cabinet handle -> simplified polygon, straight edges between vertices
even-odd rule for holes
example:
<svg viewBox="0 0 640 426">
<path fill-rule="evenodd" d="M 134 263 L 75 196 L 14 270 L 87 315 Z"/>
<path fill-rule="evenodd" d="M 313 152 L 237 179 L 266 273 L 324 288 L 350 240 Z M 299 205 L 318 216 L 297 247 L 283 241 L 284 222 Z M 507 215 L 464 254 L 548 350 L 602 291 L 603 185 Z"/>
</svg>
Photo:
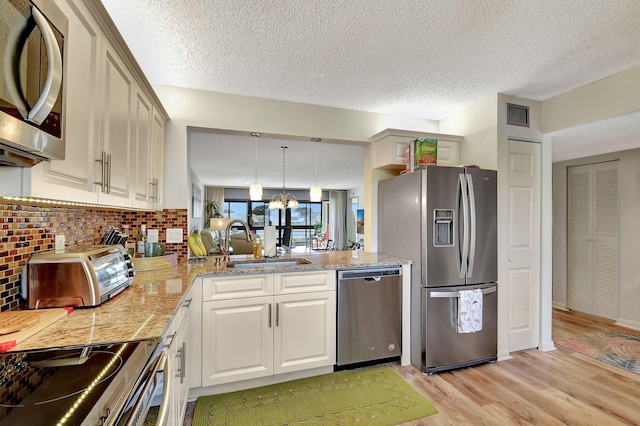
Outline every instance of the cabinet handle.
<svg viewBox="0 0 640 426">
<path fill-rule="evenodd" d="M 107 194 L 110 194 L 111 190 L 111 154 L 107 154 Z"/>
<path fill-rule="evenodd" d="M 192 298 L 191 298 L 187 300 L 186 300 L 183 305 L 183 307 L 184 307 L 188 308 L 190 305 L 192 301 Z"/>
<path fill-rule="evenodd" d="M 276 303 L 276 327 L 279 327 L 279 303 Z"/>
<path fill-rule="evenodd" d="M 165 339 L 169 339 L 169 342 L 164 345 L 165 348 L 167 348 L 172 344 L 173 340 L 175 337 L 177 333 L 178 332 L 175 332 L 171 335 L 166 337 Z"/>
<path fill-rule="evenodd" d="M 108 175 L 107 177 L 109 159 L 106 151 L 102 151 L 101 158 L 95 161 L 101 164 L 101 181 L 95 183 L 101 186 L 101 191 L 104 193 L 109 193 L 108 183 Z"/>
<path fill-rule="evenodd" d="M 182 384 L 186 375 L 186 365 L 187 349 L 186 342 L 183 342 L 182 347 L 182 355 L 181 374 L 180 383 Z"/>
<path fill-rule="evenodd" d="M 177 350 L 176 358 L 180 358 L 180 365 L 177 370 L 177 373 L 175 377 L 180 379 L 180 383 L 182 384 L 186 375 L 186 342 L 183 342 L 181 348 Z"/>
<path fill-rule="evenodd" d="M 149 185 L 153 188 L 152 189 L 150 196 L 151 201 L 158 203 L 158 179 L 153 177 Z"/>
<path fill-rule="evenodd" d="M 272 305 L 270 302 L 268 305 L 268 327 L 271 328 L 272 326 Z"/>
</svg>

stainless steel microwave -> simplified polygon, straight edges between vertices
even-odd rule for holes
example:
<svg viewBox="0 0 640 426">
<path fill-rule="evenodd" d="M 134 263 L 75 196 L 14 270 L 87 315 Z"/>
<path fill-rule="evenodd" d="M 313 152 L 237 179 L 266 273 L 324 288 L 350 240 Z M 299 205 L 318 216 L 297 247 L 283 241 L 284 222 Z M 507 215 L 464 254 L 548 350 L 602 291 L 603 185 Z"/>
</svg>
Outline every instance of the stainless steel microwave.
<svg viewBox="0 0 640 426">
<path fill-rule="evenodd" d="M 68 29 L 68 20 L 53 0 L 1 0 L 0 7 L 0 49 L 3 58 L 0 70 L 0 165 L 19 166 L 31 166 L 43 160 L 65 159 L 65 145 L 64 140 L 65 126 L 63 66 L 63 58 L 65 39 Z"/>
</svg>

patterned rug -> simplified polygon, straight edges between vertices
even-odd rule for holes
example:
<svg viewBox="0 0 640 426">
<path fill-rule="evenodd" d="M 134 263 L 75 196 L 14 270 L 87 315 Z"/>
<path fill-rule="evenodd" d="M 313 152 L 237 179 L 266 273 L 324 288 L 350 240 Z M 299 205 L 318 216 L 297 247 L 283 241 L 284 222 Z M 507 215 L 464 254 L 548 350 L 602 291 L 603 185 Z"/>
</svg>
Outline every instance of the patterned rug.
<svg viewBox="0 0 640 426">
<path fill-rule="evenodd" d="M 235 425 L 245 426 L 256 425 L 348 425 L 356 423 L 360 425 L 393 425 L 428 416 L 437 412 L 431 404 L 388 366 L 378 366 L 364 369 L 344 371 L 249 390 L 198 398 L 195 409 L 192 426 Z"/>
<path fill-rule="evenodd" d="M 587 334 L 573 338 L 560 340 L 557 343 L 568 348 L 594 358 L 635 373 L 640 374 L 640 335 L 611 330 L 606 332 L 596 332 Z"/>
</svg>

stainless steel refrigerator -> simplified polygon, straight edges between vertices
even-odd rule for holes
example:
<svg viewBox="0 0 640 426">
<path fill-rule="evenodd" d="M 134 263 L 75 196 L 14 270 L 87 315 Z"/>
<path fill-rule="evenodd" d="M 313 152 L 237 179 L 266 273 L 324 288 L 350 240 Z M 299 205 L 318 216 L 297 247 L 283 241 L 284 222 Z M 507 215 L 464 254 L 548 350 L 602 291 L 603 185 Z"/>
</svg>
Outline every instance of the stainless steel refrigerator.
<svg viewBox="0 0 640 426">
<path fill-rule="evenodd" d="M 411 298 L 411 363 L 427 373 L 468 366 L 497 359 L 497 171 L 474 168 L 427 166 L 425 169 L 380 181 L 378 191 L 378 252 L 412 259 Z M 481 289 L 481 331 L 461 333 L 457 326 L 460 291 Z"/>
</svg>

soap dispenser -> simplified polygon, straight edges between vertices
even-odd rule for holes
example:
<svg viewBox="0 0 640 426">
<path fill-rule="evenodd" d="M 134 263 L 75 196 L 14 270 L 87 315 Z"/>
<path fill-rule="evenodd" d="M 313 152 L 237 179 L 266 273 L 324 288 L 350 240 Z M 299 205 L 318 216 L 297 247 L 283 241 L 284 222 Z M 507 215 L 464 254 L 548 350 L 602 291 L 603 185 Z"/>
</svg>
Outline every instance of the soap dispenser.
<svg viewBox="0 0 640 426">
<path fill-rule="evenodd" d="M 257 235 L 254 236 L 253 255 L 255 259 L 260 259 L 262 256 L 262 245 L 260 237 Z"/>
</svg>

